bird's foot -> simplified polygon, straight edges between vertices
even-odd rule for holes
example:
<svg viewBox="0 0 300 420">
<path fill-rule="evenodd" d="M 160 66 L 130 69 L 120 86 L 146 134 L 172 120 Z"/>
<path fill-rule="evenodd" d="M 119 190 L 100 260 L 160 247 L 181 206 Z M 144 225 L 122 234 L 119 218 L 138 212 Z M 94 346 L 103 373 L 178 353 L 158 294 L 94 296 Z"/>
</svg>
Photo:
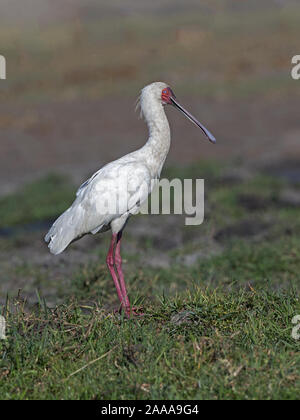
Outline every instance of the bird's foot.
<svg viewBox="0 0 300 420">
<path fill-rule="evenodd" d="M 125 312 L 127 317 L 130 318 L 131 316 L 135 316 L 140 317 L 145 315 L 141 310 L 141 308 L 135 307 L 130 307 L 132 308 L 127 308 Z"/>
<path fill-rule="evenodd" d="M 124 308 L 124 309 L 121 307 L 119 308 L 114 310 L 114 314 L 116 314 L 121 315 L 123 310 L 124 310 L 126 317 L 129 319 L 132 317 L 141 317 L 145 315 L 142 311 L 141 313 L 141 308 L 136 307 Z"/>
</svg>

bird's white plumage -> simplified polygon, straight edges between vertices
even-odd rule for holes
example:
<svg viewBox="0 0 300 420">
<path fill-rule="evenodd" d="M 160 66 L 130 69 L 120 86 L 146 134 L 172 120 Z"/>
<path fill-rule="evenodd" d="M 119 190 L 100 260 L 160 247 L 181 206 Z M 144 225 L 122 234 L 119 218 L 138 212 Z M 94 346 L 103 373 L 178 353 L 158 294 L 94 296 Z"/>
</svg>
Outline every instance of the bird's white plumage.
<svg viewBox="0 0 300 420">
<path fill-rule="evenodd" d="M 115 233 L 120 232 L 131 215 L 136 213 L 151 192 L 153 187 L 152 180 L 158 179 L 170 147 L 170 130 L 161 99 L 161 90 L 168 86 L 160 81 L 145 87 L 142 91 L 140 99 L 141 111 L 147 123 L 149 130 L 149 138 L 145 146 L 140 149 L 104 166 L 79 188 L 76 199 L 70 208 L 58 218 L 44 239 L 49 243 L 50 251 L 55 254 L 61 253 L 74 240 L 88 233 L 96 233 L 110 229 Z"/>
</svg>

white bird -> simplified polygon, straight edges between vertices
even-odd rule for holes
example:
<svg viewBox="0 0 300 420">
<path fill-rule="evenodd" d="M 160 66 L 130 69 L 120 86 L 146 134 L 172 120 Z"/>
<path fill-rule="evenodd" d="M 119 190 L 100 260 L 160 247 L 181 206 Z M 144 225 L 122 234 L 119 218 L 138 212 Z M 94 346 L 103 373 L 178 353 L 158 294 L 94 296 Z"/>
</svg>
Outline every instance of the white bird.
<svg viewBox="0 0 300 420">
<path fill-rule="evenodd" d="M 130 306 L 122 269 L 121 242 L 123 230 L 129 217 L 137 213 L 145 200 L 152 191 L 154 185 L 153 180 L 158 180 L 170 148 L 170 127 L 164 109 L 164 105 L 172 105 L 178 109 L 189 119 L 198 126 L 212 143 L 216 142 L 214 136 L 186 110 L 178 103 L 172 89 L 166 84 L 162 82 L 155 82 L 143 88 L 140 97 L 141 112 L 148 126 L 149 136 L 147 143 L 140 149 L 104 166 L 79 188 L 76 199 L 69 209 L 57 219 L 45 237 L 45 241 L 49 243 L 50 252 L 56 255 L 62 253 L 70 243 L 89 233 L 95 234 L 112 229 L 112 239 L 107 258 L 107 264 L 116 287 L 121 306 L 128 318 L 132 314 L 136 314 L 135 309 Z"/>
</svg>

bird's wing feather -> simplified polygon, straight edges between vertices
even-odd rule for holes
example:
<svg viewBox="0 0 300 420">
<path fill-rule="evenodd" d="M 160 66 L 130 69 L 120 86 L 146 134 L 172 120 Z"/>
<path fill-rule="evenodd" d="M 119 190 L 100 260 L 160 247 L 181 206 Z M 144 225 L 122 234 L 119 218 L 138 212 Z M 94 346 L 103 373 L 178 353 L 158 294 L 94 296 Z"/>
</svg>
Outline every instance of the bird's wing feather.
<svg viewBox="0 0 300 420">
<path fill-rule="evenodd" d="M 121 159 L 105 166 L 96 173 L 85 183 L 78 190 L 76 199 L 70 208 L 58 218 L 46 236 L 46 242 L 50 241 L 49 246 L 50 250 L 54 253 L 60 253 L 75 239 L 90 232 L 95 233 L 122 216 L 136 212 L 138 205 L 146 199 L 151 190 L 151 177 L 150 172 L 146 165 L 140 162 L 135 160 L 130 156 Z"/>
<path fill-rule="evenodd" d="M 92 182 L 95 177 L 97 177 L 97 175 L 106 167 L 102 168 L 95 173 L 79 187 L 77 191 L 76 196 L 77 196 Z"/>
<path fill-rule="evenodd" d="M 77 198 L 85 208 L 86 222 L 85 229 L 89 231 L 96 229 L 102 224 L 109 224 L 113 219 L 117 218 L 135 208 L 138 202 L 143 202 L 147 197 L 151 189 L 151 176 L 149 170 L 144 164 L 134 161 L 118 161 L 111 165 L 108 165 L 101 170 L 93 177 L 82 191 Z"/>
</svg>

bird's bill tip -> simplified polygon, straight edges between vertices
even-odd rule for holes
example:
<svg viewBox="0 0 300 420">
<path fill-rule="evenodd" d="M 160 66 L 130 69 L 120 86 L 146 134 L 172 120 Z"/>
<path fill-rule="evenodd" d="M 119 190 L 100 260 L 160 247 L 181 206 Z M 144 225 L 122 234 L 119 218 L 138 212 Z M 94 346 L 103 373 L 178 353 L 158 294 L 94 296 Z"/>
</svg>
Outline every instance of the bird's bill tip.
<svg viewBox="0 0 300 420">
<path fill-rule="evenodd" d="M 210 133 L 210 137 L 208 137 L 211 143 L 216 144 L 217 142 L 216 138 Z"/>
</svg>

